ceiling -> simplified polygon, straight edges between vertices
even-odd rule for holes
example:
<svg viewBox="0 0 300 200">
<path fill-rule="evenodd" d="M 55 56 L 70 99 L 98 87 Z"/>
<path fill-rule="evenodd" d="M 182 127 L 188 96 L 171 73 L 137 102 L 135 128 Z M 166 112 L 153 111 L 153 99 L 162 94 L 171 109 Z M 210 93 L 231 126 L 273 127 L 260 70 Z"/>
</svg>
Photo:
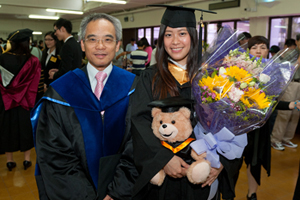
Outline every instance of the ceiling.
<svg viewBox="0 0 300 200">
<path fill-rule="evenodd" d="M 75 19 L 82 18 L 83 16 L 93 12 L 102 12 L 110 14 L 126 12 L 131 11 L 136 9 L 145 8 L 149 4 L 170 4 L 183 5 L 186 3 L 191 3 L 203 1 L 208 1 L 206 0 L 127 0 L 127 4 L 99 3 L 101 2 L 86 2 L 86 0 L 0 0 L 0 19 L 18 19 L 27 20 L 29 14 L 42 15 L 57 16 L 65 18 L 70 20 Z M 46 8 L 62 9 L 69 10 L 83 11 L 84 15 L 65 14 L 55 13 L 46 12 Z"/>
</svg>

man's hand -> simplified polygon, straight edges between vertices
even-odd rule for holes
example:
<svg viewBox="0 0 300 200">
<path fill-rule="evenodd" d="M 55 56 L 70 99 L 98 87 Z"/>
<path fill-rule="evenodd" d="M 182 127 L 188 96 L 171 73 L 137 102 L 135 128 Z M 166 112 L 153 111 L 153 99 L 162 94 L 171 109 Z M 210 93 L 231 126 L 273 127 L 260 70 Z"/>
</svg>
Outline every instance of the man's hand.
<svg viewBox="0 0 300 200">
<path fill-rule="evenodd" d="M 220 168 L 211 168 L 211 171 L 206 181 L 206 183 L 205 181 L 202 185 L 202 187 L 205 187 L 207 185 L 211 186 L 211 184 L 215 181 L 222 170 L 224 168 L 222 164 L 221 164 Z"/>
<path fill-rule="evenodd" d="M 183 178 L 181 177 L 186 176 L 186 171 L 189 167 L 189 165 L 179 157 L 175 155 L 174 155 L 172 159 L 167 163 L 163 169 L 164 169 L 165 173 L 174 178 Z"/>
<path fill-rule="evenodd" d="M 114 199 L 109 196 L 109 195 L 105 195 L 107 196 L 102 200 L 112 200 Z"/>
<path fill-rule="evenodd" d="M 57 69 L 53 69 L 49 70 L 49 79 L 53 79 L 54 74 L 58 71 L 60 70 Z"/>
</svg>

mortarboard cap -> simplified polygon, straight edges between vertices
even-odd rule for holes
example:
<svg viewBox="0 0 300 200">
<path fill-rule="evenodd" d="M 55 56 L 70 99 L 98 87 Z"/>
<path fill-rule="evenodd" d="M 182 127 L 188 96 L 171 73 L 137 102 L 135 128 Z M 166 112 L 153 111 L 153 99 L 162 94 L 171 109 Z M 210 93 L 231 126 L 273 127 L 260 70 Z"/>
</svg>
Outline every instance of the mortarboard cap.
<svg viewBox="0 0 300 200">
<path fill-rule="evenodd" d="M 159 4 L 153 4 L 147 6 L 158 7 L 165 7 L 166 9 L 160 23 L 173 28 L 184 27 L 192 27 L 196 28 L 195 10 L 203 12 L 214 13 L 216 12 L 195 8 L 191 8 L 180 6 L 175 6 Z"/>
<path fill-rule="evenodd" d="M 27 29 L 21 29 L 13 32 L 9 34 L 8 39 L 10 41 L 16 42 L 20 42 L 24 41 L 29 40 L 29 39 L 32 35 L 32 30 L 25 28 Z"/>
<path fill-rule="evenodd" d="M 199 34 L 199 52 L 198 61 L 201 62 L 202 54 L 202 30 L 203 12 L 212 13 L 212 14 L 216 14 L 218 13 L 212 11 L 200 9 L 198 8 L 191 8 L 180 6 L 175 6 L 159 4 L 153 4 L 147 6 L 156 7 L 165 7 L 166 9 L 163 16 L 161 20 L 161 24 L 163 24 L 172 28 L 185 27 L 192 27 L 196 28 L 196 24 L 195 11 L 201 11 L 201 16 L 200 20 L 201 24 Z"/>
<path fill-rule="evenodd" d="M 2 53 L 5 53 L 11 50 L 11 46 L 10 42 L 12 41 L 13 42 L 22 42 L 28 40 L 32 35 L 33 30 L 32 32 L 32 30 L 25 28 L 27 29 L 21 29 L 13 32 L 9 34 L 7 41 L 6 48 L 4 52 Z"/>
<path fill-rule="evenodd" d="M 174 112 L 178 111 L 181 107 L 186 107 L 190 109 L 191 109 L 194 102 L 194 100 L 186 98 L 180 97 L 181 96 L 178 96 L 174 97 L 170 97 L 160 100 L 153 101 L 148 104 L 149 107 L 156 107 L 161 108 L 162 112 Z"/>
</svg>

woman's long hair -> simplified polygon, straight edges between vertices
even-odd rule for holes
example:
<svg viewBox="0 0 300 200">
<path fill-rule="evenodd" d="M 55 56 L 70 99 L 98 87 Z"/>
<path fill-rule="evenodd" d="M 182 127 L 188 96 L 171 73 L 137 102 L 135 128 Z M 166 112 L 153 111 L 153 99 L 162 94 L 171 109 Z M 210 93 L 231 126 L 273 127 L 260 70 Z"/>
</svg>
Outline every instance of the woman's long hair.
<svg viewBox="0 0 300 200">
<path fill-rule="evenodd" d="M 56 55 L 58 55 L 60 51 L 61 45 L 61 44 L 57 37 L 55 36 L 53 31 L 50 31 L 45 34 L 44 38 L 49 35 L 53 38 L 51 39 L 54 39 L 56 44 L 55 47 L 56 45 Z M 42 57 L 41 60 L 42 67 L 45 67 L 45 61 L 46 63 L 48 49 L 49 49 L 45 43 L 45 47 L 42 53 Z"/>
<path fill-rule="evenodd" d="M 156 57 L 157 63 L 156 65 L 157 69 L 152 82 L 152 90 L 154 98 L 163 99 L 167 97 L 168 95 L 173 96 L 178 96 L 179 92 L 174 78 L 168 69 L 168 58 L 169 56 L 165 49 L 164 44 L 164 36 L 167 26 L 162 24 L 160 27 L 159 37 L 158 39 Z M 191 40 L 191 44 L 187 60 L 187 67 L 188 77 L 190 81 L 191 81 L 197 71 L 198 67 L 197 61 L 198 59 L 198 43 L 197 30 L 191 27 L 187 27 L 187 30 L 190 36 Z"/>
</svg>

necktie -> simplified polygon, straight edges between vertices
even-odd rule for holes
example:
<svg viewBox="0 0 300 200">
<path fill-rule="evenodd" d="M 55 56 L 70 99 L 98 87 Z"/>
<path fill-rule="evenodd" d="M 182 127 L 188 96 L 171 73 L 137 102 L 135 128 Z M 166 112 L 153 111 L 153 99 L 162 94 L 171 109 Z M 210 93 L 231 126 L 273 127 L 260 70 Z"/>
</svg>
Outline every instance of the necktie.
<svg viewBox="0 0 300 200">
<path fill-rule="evenodd" d="M 105 72 L 99 71 L 96 75 L 95 77 L 97 81 L 97 85 L 96 85 L 94 93 L 95 95 L 98 99 L 99 101 L 100 99 L 100 98 L 103 88 L 104 87 L 103 82 L 107 76 L 107 74 Z"/>
</svg>

